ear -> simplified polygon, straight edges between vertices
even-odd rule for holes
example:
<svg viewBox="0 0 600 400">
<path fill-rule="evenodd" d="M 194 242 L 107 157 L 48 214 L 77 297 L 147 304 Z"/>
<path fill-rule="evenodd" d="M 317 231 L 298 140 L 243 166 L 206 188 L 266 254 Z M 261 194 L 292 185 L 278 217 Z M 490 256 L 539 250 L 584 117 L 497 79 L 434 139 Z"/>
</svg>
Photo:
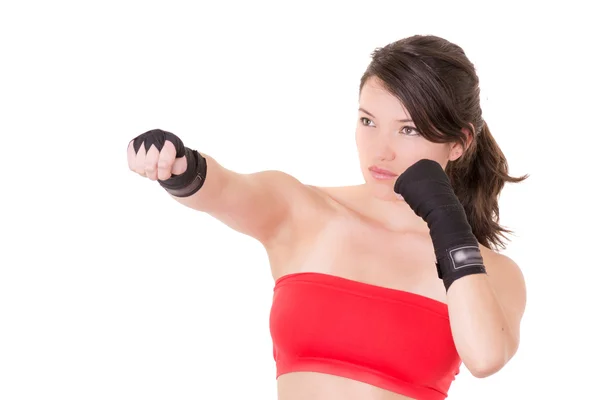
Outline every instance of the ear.
<svg viewBox="0 0 600 400">
<path fill-rule="evenodd" d="M 461 157 L 464 152 L 469 148 L 472 142 L 473 138 L 474 126 L 470 124 L 473 131 L 469 131 L 466 127 L 461 130 L 467 138 L 466 143 L 466 148 L 463 148 L 462 144 L 459 142 L 452 143 L 451 147 L 450 145 L 449 161 L 454 161 Z"/>
</svg>

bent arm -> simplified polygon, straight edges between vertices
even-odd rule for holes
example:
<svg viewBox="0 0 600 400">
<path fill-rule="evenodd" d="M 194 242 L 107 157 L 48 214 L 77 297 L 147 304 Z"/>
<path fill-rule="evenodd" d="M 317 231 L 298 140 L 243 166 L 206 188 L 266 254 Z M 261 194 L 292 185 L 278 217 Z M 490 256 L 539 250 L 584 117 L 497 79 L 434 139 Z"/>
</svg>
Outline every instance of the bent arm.
<svg viewBox="0 0 600 400">
<path fill-rule="evenodd" d="M 466 276 L 454 282 L 448 291 L 447 300 L 454 339 L 459 354 L 465 365 L 475 377 L 481 378 L 489 376 L 497 372 L 514 356 L 519 346 L 520 322 L 524 313 L 526 298 L 526 290 L 523 276 L 518 266 L 507 256 L 495 254 L 486 259 L 486 265 L 489 273 Z"/>
</svg>

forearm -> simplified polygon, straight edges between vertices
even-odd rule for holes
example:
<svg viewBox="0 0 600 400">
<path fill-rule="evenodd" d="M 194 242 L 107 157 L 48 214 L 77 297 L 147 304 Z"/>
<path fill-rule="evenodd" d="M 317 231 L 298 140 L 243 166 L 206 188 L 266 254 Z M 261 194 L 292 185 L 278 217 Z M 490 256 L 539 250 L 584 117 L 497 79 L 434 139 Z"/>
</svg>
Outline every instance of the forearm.
<svg viewBox="0 0 600 400">
<path fill-rule="evenodd" d="M 292 202 L 301 200 L 304 186 L 297 180 L 284 172 L 273 170 L 268 170 L 245 174 L 232 171 L 222 166 L 215 159 L 205 154 L 201 154 L 206 160 L 206 171 L 203 186 L 193 195 L 185 197 L 171 196 L 178 202 L 193 209 L 207 213 L 237 231 L 255 238 L 261 242 L 266 243 L 276 236 L 280 228 L 289 219 Z"/>
<path fill-rule="evenodd" d="M 448 178 L 439 164 L 430 160 L 423 159 L 407 169 L 398 179 L 394 190 L 403 197 L 417 215 L 421 216 L 428 224 L 435 253 L 438 276 L 442 280 L 447 292 L 447 301 L 452 333 L 457 350 L 466 367 L 477 377 L 488 376 L 501 369 L 514 353 L 518 344 L 516 332 L 511 332 L 509 326 L 517 327 L 514 316 L 512 323 L 507 318 L 507 310 L 502 308 L 502 303 L 496 294 L 485 264 L 495 263 L 499 258 L 495 256 L 484 260 L 481 252 L 481 248 L 468 221 L 464 208 L 454 193 Z"/>
<path fill-rule="evenodd" d="M 475 377 L 489 376 L 502 368 L 516 351 L 517 342 L 509 327 L 505 314 L 486 274 L 476 274 L 463 277 L 453 282 L 447 293 L 447 301 L 453 338 L 458 352 L 465 365 Z"/>
</svg>

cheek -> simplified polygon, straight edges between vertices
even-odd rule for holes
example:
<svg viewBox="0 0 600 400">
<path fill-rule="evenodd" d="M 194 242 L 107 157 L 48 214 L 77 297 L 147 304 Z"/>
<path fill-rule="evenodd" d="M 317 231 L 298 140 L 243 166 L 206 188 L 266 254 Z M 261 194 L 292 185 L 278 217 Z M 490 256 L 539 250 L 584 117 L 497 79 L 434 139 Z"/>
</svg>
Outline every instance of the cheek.
<svg viewBox="0 0 600 400">
<path fill-rule="evenodd" d="M 406 167 L 407 168 L 422 159 L 430 159 L 442 164 L 446 160 L 445 156 L 447 153 L 444 145 L 436 144 L 423 140 L 419 140 L 408 143 L 404 143 L 400 152 L 399 155 Z"/>
<path fill-rule="evenodd" d="M 406 140 L 397 146 L 397 152 L 398 158 L 402 160 L 406 163 L 411 164 L 423 158 L 428 158 L 432 152 L 428 148 L 428 146 L 423 141 L 419 140 Z"/>
<path fill-rule="evenodd" d="M 360 130 L 357 130 L 355 137 L 356 144 L 359 156 L 361 158 L 365 156 L 369 153 L 369 148 L 370 144 L 363 133 L 360 132 Z"/>
<path fill-rule="evenodd" d="M 447 162 L 450 146 L 447 144 L 433 144 L 430 149 L 429 154 L 430 152 L 430 158 L 436 161 L 442 165 Z"/>
</svg>

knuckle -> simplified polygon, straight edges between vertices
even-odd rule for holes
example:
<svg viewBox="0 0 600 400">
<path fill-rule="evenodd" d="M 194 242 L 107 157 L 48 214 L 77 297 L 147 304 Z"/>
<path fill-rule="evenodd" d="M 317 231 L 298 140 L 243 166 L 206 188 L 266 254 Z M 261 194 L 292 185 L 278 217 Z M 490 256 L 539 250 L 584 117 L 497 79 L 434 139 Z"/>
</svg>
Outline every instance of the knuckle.
<svg viewBox="0 0 600 400">
<path fill-rule="evenodd" d="M 138 165 L 137 164 L 134 168 L 134 171 L 139 174 L 143 176 L 147 175 L 145 170 L 142 166 Z"/>
<path fill-rule="evenodd" d="M 144 166 L 144 169 L 147 171 L 155 171 L 156 169 L 156 164 L 152 162 L 146 162 Z"/>
<path fill-rule="evenodd" d="M 169 169 L 171 165 L 171 163 L 170 161 L 165 159 L 162 159 L 158 161 L 158 168 L 161 169 Z"/>
</svg>

